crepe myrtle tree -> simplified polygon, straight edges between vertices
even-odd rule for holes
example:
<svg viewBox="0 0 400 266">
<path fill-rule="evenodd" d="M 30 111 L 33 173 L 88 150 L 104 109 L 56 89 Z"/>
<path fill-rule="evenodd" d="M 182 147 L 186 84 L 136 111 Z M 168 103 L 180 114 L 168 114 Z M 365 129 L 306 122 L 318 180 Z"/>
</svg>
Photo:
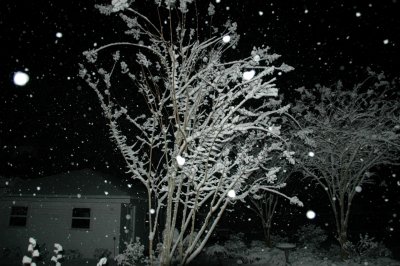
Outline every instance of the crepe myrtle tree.
<svg viewBox="0 0 400 266">
<path fill-rule="evenodd" d="M 392 164 L 398 163 L 398 159 L 400 143 L 399 132 L 400 128 L 398 99 L 399 101 L 398 82 L 388 82 L 383 74 L 377 74 L 370 71 L 367 79 L 352 88 L 346 88 L 340 81 L 334 87 L 327 87 L 318 85 L 311 89 L 301 88 L 297 90 L 300 96 L 293 109 L 293 113 L 302 128 L 296 135 L 303 141 L 298 143 L 297 153 L 299 165 L 302 169 L 305 175 L 316 181 L 327 194 L 335 219 L 337 238 L 341 247 L 341 255 L 344 260 L 350 255 L 346 247 L 348 243 L 348 229 L 351 207 L 354 197 L 361 192 L 363 187 L 373 181 L 373 168 L 379 165 Z"/>
<path fill-rule="evenodd" d="M 291 159 L 287 160 L 283 154 L 287 148 L 288 142 L 290 145 L 290 138 L 294 133 L 293 129 L 289 125 L 288 120 L 294 121 L 290 114 L 285 114 L 288 116 L 279 117 L 280 123 L 285 126 L 281 129 L 281 137 L 285 136 L 288 141 L 285 145 L 276 146 L 274 151 L 269 153 L 269 155 L 265 162 L 262 164 L 259 170 L 249 177 L 250 182 L 258 182 L 258 180 L 263 180 L 266 175 L 271 183 L 286 184 L 294 171 L 296 171 L 295 156 L 294 152 L 290 152 Z M 250 203 L 248 206 L 257 216 L 260 220 L 262 225 L 265 244 L 268 247 L 272 247 L 271 234 L 272 221 L 277 210 L 277 208 L 280 197 L 278 193 L 273 193 L 261 190 L 246 199 L 246 202 Z M 253 148 L 253 153 L 257 154 L 265 142 L 270 140 L 259 139 L 258 143 Z M 297 205 L 302 206 L 302 202 Z"/>
<path fill-rule="evenodd" d="M 250 208 L 257 216 L 260 219 L 262 226 L 265 244 L 268 247 L 272 247 L 273 245 L 271 238 L 271 230 L 273 223 L 274 215 L 276 214 L 279 201 L 281 197 L 276 193 L 271 193 L 268 191 L 259 191 L 259 193 L 255 193 L 252 197 L 248 197 L 248 201 L 250 202 Z M 279 161 L 270 161 L 277 163 L 276 165 L 271 167 L 268 171 L 268 176 L 274 180 L 273 183 L 284 184 L 286 185 L 291 174 L 290 169 L 289 171 L 283 167 L 276 167 L 282 163 L 280 158 Z M 303 205 L 300 201 L 297 205 L 302 207 Z M 255 179 L 259 177 L 258 175 L 254 175 Z M 258 174 L 260 174 L 262 178 L 262 171 Z"/>
<path fill-rule="evenodd" d="M 269 47 L 253 48 L 245 58 L 227 60 L 227 54 L 235 48 L 239 39 L 235 23 L 227 22 L 221 30 L 212 26 L 212 36 L 202 38 L 197 26 L 198 19 L 188 19 L 196 16 L 198 8 L 189 9 L 192 1 L 155 1 L 155 7 L 138 10 L 135 3 L 114 0 L 110 5 L 97 6 L 102 13 L 120 17 L 126 24 L 129 41 L 110 43 L 84 53 L 89 63 L 81 64 L 80 74 L 97 95 L 103 112 L 108 122 L 111 138 L 121 152 L 127 166 L 127 172 L 136 180 L 140 181 L 146 189 L 148 198 L 149 258 L 151 264 L 169 265 L 173 263 L 185 264 L 190 262 L 200 253 L 229 204 L 261 191 L 276 192 L 283 185 L 276 182 L 266 175 L 255 182 L 249 182 L 249 177 L 262 168 L 272 152 L 285 145 L 285 139 L 280 136 L 280 126 L 275 118 L 287 112 L 288 106 L 282 106 L 272 75 L 277 71 L 286 72 L 293 69 L 284 63 L 277 67 L 272 64 L 280 55 L 270 53 Z M 118 81 L 125 76 L 131 79 L 133 89 L 142 97 L 146 107 L 138 111 L 132 109 L 129 102 L 124 102 L 126 94 L 118 94 Z M 252 148 L 260 137 L 267 140 L 257 154 L 252 154 Z M 291 152 L 282 148 L 282 155 L 290 160 Z M 210 3 L 207 15 L 212 16 L 216 11 Z M 299 199 L 281 194 L 295 203 L 299 203 Z M 235 145 L 237 138 L 242 138 L 241 145 Z M 195 28 L 190 28 L 192 22 Z"/>
</svg>

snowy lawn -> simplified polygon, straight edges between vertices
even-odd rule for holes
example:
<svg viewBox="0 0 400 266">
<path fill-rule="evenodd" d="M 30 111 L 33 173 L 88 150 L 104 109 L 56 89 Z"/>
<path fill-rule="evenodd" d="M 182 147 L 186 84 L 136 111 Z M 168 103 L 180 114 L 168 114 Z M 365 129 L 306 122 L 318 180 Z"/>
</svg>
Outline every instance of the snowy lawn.
<svg viewBox="0 0 400 266">
<path fill-rule="evenodd" d="M 243 258 L 229 258 L 222 254 L 213 256 L 208 255 L 204 252 L 195 259 L 191 266 L 202 266 L 206 265 L 211 266 L 230 266 L 241 265 L 264 266 L 284 266 L 285 262 L 284 251 L 274 248 L 271 249 L 251 248 L 243 252 L 242 257 Z M 400 266 L 400 262 L 389 258 L 367 258 L 357 262 L 353 261 L 343 262 L 337 257 L 332 258 L 324 257 L 325 253 L 315 253 L 305 250 L 297 250 L 290 252 L 289 258 L 292 266 L 315 266 L 386 266 Z M 92 259 L 76 259 L 72 260 L 66 261 L 61 266 L 96 266 L 98 260 Z M 19 260 L 0 259 L 0 266 L 21 266 L 21 261 Z M 109 260 L 109 266 L 116 266 L 115 261 Z M 39 264 L 42 265 L 51 265 L 49 261 L 45 264 Z"/>
<path fill-rule="evenodd" d="M 96 266 L 98 260 L 94 259 L 75 259 L 71 260 L 67 260 L 61 264 L 63 265 L 61 266 Z M 0 259 L 0 265 L 3 266 L 21 266 L 21 263 L 22 259 L 18 260 L 12 259 Z M 43 263 L 38 264 L 38 266 L 43 265 L 55 265 L 49 262 L 51 261 L 46 261 L 42 264 Z M 117 264 L 112 260 L 110 260 L 108 266 L 116 266 Z"/>
<path fill-rule="evenodd" d="M 197 260 L 190 265 L 194 266 L 206 265 L 213 266 L 211 265 L 220 266 L 245 265 L 262 266 L 285 266 L 285 260 L 284 251 L 274 248 L 269 250 L 259 251 L 253 251 L 242 257 L 237 259 L 224 257 L 210 256 L 203 254 L 196 259 Z M 332 258 L 324 257 L 323 254 L 317 254 L 306 251 L 297 250 L 292 252 L 291 251 L 289 258 L 291 266 L 305 265 L 306 266 L 367 266 L 365 265 L 374 266 L 400 266 L 400 261 L 389 258 L 366 258 L 359 261 L 351 260 L 345 262 L 341 261 L 339 257 Z"/>
<path fill-rule="evenodd" d="M 284 251 L 277 248 L 265 248 L 261 246 L 255 246 L 248 248 L 242 247 L 233 252 L 226 249 L 226 246 L 214 245 L 205 250 L 191 265 L 193 266 L 208 265 L 224 266 L 239 265 L 273 266 L 282 266 L 286 265 Z M 334 248 L 330 250 L 318 249 L 311 250 L 302 248 L 298 248 L 289 252 L 289 256 L 290 266 L 297 266 L 301 265 L 312 266 L 368 266 L 400 266 L 400 261 L 395 260 L 388 257 L 359 257 L 350 259 L 347 261 L 342 261 L 337 254 L 338 250 Z"/>
</svg>

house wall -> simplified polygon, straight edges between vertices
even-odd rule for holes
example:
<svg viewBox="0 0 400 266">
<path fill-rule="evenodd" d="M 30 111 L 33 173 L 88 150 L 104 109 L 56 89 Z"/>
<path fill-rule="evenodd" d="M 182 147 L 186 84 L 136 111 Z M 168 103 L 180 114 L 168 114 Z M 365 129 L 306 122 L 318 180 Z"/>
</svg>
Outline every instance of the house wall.
<svg viewBox="0 0 400 266">
<path fill-rule="evenodd" d="M 45 243 L 51 255 L 54 243 L 60 243 L 66 250 L 78 248 L 84 258 L 93 258 L 96 248 L 108 249 L 114 255 L 119 253 L 119 249 L 121 206 L 121 202 L 129 202 L 129 198 L 124 200 L 119 199 L 115 200 L 108 198 L 104 199 L 52 198 L 21 198 L 4 197 L 0 202 L 0 248 L 9 247 L 9 248 L 20 247 L 23 252 L 27 249 L 29 236 L 36 238 L 39 245 Z M 71 229 L 72 208 L 91 208 L 90 229 Z M 9 220 L 12 203 L 16 206 L 28 206 L 28 217 L 26 227 L 13 227 L 9 226 Z M 136 216 L 131 218 L 136 221 Z"/>
</svg>

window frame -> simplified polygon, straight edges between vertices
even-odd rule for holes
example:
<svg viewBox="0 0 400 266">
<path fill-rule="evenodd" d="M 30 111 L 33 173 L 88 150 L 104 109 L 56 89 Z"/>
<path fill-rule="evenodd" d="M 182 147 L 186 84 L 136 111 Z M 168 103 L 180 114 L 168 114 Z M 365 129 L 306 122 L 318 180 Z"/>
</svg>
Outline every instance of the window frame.
<svg viewBox="0 0 400 266">
<path fill-rule="evenodd" d="M 92 209 L 88 207 L 74 207 L 72 208 L 71 221 L 71 229 L 76 230 L 90 230 L 91 228 L 91 215 Z M 78 210 L 88 210 L 88 216 L 83 215 L 79 216 L 75 213 Z M 88 221 L 88 226 L 79 226 L 79 223 L 84 221 Z M 78 224 L 74 223 L 75 222 L 73 221 L 78 222 Z"/>
<path fill-rule="evenodd" d="M 18 228 L 26 228 L 28 223 L 28 217 L 29 207 L 26 205 L 15 205 L 10 207 L 10 212 L 8 224 L 9 227 Z M 20 218 L 24 218 L 25 222 L 23 225 L 19 225 L 14 222 L 12 225 L 12 221 Z M 18 214 L 13 213 L 16 208 L 23 208 L 25 213 L 23 214 Z M 17 210 L 16 212 L 18 212 Z"/>
</svg>

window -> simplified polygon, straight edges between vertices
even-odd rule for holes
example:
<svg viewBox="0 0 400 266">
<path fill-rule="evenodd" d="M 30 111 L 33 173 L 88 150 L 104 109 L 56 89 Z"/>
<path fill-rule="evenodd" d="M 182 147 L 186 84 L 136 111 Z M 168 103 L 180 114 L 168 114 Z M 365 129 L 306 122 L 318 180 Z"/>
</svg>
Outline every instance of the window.
<svg viewBox="0 0 400 266">
<path fill-rule="evenodd" d="M 9 225 L 12 226 L 25 227 L 27 222 L 27 219 L 28 207 L 22 206 L 12 206 L 11 208 L 11 212 L 10 216 Z"/>
<path fill-rule="evenodd" d="M 90 208 L 74 208 L 72 212 L 72 228 L 81 229 L 89 229 L 90 227 Z"/>
</svg>

